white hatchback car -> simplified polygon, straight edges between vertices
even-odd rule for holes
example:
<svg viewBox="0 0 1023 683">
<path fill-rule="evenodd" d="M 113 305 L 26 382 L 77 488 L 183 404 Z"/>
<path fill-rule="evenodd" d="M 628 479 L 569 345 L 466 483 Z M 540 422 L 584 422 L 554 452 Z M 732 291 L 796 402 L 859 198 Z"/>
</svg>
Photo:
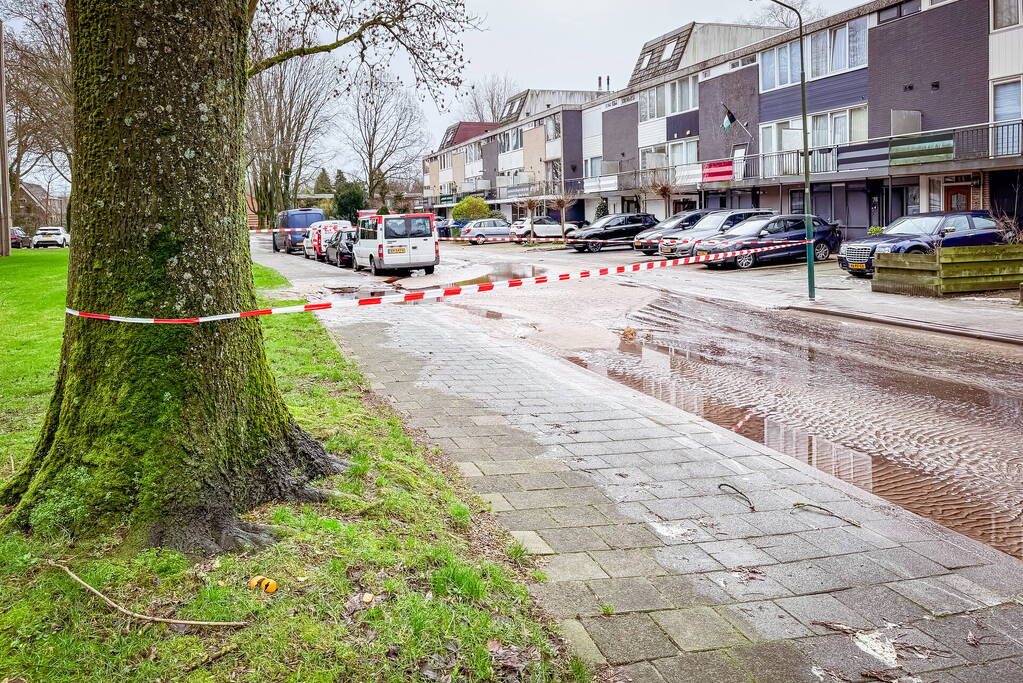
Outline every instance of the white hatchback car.
<svg viewBox="0 0 1023 683">
<path fill-rule="evenodd" d="M 37 229 L 35 234 L 32 239 L 32 248 L 42 248 L 51 246 L 60 247 L 69 247 L 70 239 L 70 235 L 65 231 L 63 227 L 55 226 L 45 226 Z"/>
<path fill-rule="evenodd" d="M 562 225 L 553 219 L 545 216 L 539 216 L 532 219 L 520 219 L 514 222 L 510 229 L 511 236 L 518 238 L 525 238 L 530 237 L 531 230 L 536 237 L 562 237 Z"/>
<path fill-rule="evenodd" d="M 329 237 L 336 231 L 343 228 L 351 229 L 353 226 L 349 220 L 325 220 L 316 222 L 310 225 L 307 238 L 303 242 L 303 254 L 306 259 L 313 258 L 322 261 L 326 259 L 326 247 Z"/>
</svg>

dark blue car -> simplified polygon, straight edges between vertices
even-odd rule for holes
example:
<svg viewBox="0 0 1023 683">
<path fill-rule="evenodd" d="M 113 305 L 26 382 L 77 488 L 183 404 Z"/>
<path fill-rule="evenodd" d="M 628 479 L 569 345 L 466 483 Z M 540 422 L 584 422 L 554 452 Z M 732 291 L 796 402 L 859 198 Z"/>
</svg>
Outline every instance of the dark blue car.
<svg viewBox="0 0 1023 683">
<path fill-rule="evenodd" d="M 854 276 L 867 277 L 874 273 L 874 257 L 880 253 L 929 253 L 939 246 L 950 247 L 988 245 L 1002 243 L 1003 237 L 996 223 L 987 211 L 944 212 L 925 213 L 901 217 L 885 228 L 883 233 L 845 243 L 841 247 L 838 259 L 839 266 Z"/>
<path fill-rule="evenodd" d="M 308 235 L 309 226 L 324 219 L 323 211 L 317 208 L 302 208 L 283 211 L 278 214 L 274 227 L 279 231 L 272 234 L 273 251 L 285 251 L 285 253 L 291 253 L 302 250 L 304 241 Z"/>
<path fill-rule="evenodd" d="M 717 267 L 723 265 L 734 265 L 740 269 L 747 269 L 761 263 L 775 263 L 783 261 L 806 260 L 807 253 L 805 224 L 807 216 L 799 214 L 756 216 L 736 224 L 723 234 L 706 237 L 696 242 L 693 255 L 701 256 L 768 247 L 773 247 L 766 251 L 749 253 L 708 262 L 707 267 Z M 838 228 L 811 214 L 810 218 L 815 234 L 813 252 L 816 261 L 826 261 L 838 247 L 841 240 Z"/>
</svg>

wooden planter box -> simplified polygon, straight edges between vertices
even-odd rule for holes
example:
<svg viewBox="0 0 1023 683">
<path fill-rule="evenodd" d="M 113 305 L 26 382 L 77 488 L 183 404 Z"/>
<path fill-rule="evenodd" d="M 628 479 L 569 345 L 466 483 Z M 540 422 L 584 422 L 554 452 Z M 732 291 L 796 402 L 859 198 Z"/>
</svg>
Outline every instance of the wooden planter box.
<svg viewBox="0 0 1023 683">
<path fill-rule="evenodd" d="M 872 291 L 923 296 L 941 296 L 949 294 L 1014 289 L 1023 285 L 1023 245 L 986 246 L 942 248 L 933 254 L 879 254 L 875 260 L 875 272 L 872 282 Z"/>
</svg>

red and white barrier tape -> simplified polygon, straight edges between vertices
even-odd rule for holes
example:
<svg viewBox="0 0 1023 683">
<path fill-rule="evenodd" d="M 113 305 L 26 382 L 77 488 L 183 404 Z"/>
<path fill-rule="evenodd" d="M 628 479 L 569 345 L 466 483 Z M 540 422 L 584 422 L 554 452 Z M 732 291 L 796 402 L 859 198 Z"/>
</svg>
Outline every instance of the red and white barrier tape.
<svg viewBox="0 0 1023 683">
<path fill-rule="evenodd" d="M 750 421 L 754 415 L 752 412 L 747 414 L 736 424 L 730 429 L 734 432 L 737 432 L 743 427 Z"/>
<path fill-rule="evenodd" d="M 79 317 L 129 323 L 154 324 L 192 324 L 230 319 L 305 312 L 383 304 L 411 302 L 492 291 L 496 289 L 512 288 L 602 276 L 729 259 L 747 253 L 756 253 L 778 249 L 782 246 L 766 247 L 659 261 L 652 261 L 559 274 L 456 287 L 440 288 L 415 292 L 344 300 L 333 302 L 322 302 L 277 308 L 189 318 L 167 319 L 141 318 L 89 313 L 67 308 L 66 314 Z"/>
</svg>

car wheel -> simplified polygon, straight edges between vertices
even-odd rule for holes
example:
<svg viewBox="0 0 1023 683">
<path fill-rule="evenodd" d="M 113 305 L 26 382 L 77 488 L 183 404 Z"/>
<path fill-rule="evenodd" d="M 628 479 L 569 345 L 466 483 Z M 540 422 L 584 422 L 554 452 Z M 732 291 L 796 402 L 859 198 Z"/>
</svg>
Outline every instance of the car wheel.
<svg viewBox="0 0 1023 683">
<path fill-rule="evenodd" d="M 586 249 L 583 247 L 572 247 L 579 253 L 583 253 Z"/>
<path fill-rule="evenodd" d="M 735 264 L 737 268 L 743 270 L 752 268 L 756 263 L 756 255 L 752 253 L 742 254 L 735 257 Z"/>
<path fill-rule="evenodd" d="M 596 253 L 601 251 L 604 246 L 602 243 L 596 242 L 590 242 L 587 246 L 587 250 L 591 253 Z"/>
<path fill-rule="evenodd" d="M 914 247 L 909 249 L 904 253 L 909 254 L 923 254 L 930 253 L 926 249 L 919 247 Z"/>
<path fill-rule="evenodd" d="M 815 245 L 814 250 L 814 257 L 816 261 L 826 261 L 830 259 L 831 254 L 831 250 L 828 244 L 824 242 L 820 242 Z"/>
<path fill-rule="evenodd" d="M 425 270 L 424 271 L 425 275 L 433 275 L 435 271 L 435 266 L 428 266 L 423 269 Z"/>
<path fill-rule="evenodd" d="M 487 239 L 484 235 L 480 235 L 475 238 L 474 237 L 473 243 L 479 246 L 483 245 L 486 243 Z"/>
</svg>

